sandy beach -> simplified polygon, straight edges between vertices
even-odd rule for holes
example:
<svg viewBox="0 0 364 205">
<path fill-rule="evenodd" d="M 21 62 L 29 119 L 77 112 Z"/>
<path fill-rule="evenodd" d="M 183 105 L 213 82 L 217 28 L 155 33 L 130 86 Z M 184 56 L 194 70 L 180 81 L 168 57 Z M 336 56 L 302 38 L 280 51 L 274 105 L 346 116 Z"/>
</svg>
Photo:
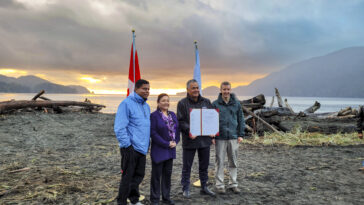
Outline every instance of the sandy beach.
<svg viewBox="0 0 364 205">
<path fill-rule="evenodd" d="M 120 177 L 120 157 L 118 144 L 113 131 L 114 114 L 82 113 L 48 114 L 31 112 L 0 116 L 0 204 L 115 204 L 114 198 L 117 194 Z M 340 147 L 336 146 L 320 147 L 257 146 L 242 144 L 239 149 L 239 167 L 238 180 L 242 193 L 237 195 L 230 192 L 224 195 L 219 195 L 214 198 L 200 195 L 198 187 L 191 187 L 192 199 L 186 200 L 181 197 L 180 179 L 182 164 L 182 153 L 181 146 L 177 146 L 177 158 L 174 162 L 172 185 L 172 198 L 179 204 L 364 204 L 364 172 L 357 171 L 364 159 L 364 146 L 352 146 Z M 143 202 L 149 205 L 149 189 L 151 166 L 149 154 L 147 158 L 146 174 L 141 186 L 141 192 L 146 198 Z M 209 171 L 210 187 L 214 185 L 214 148 L 212 146 Z M 192 174 L 192 181 L 198 180 L 198 167 L 196 156 Z"/>
</svg>

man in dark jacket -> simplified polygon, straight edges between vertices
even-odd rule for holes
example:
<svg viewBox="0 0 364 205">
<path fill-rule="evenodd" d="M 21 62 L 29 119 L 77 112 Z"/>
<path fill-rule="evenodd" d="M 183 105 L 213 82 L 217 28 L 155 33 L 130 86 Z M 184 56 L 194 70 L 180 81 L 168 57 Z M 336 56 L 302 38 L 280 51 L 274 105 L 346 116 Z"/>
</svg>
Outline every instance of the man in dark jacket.
<svg viewBox="0 0 364 205">
<path fill-rule="evenodd" d="M 358 115 L 359 119 L 357 122 L 357 127 L 358 137 L 361 139 L 363 139 L 363 135 L 364 123 L 364 107 L 362 106 L 359 107 L 359 111 Z"/>
<path fill-rule="evenodd" d="M 244 117 L 241 105 L 237 99 L 234 94 L 231 93 L 231 84 L 228 82 L 223 82 L 220 87 L 221 92 L 218 97 L 218 99 L 213 102 L 213 106 L 219 109 L 219 136 L 216 136 L 215 152 L 216 154 L 215 160 L 216 162 L 216 170 L 215 177 L 216 187 L 217 193 L 223 194 L 225 193 L 224 174 L 224 167 L 225 155 L 227 154 L 229 165 L 229 171 L 230 177 L 229 184 L 228 188 L 232 189 L 233 192 L 237 194 L 240 193 L 240 189 L 238 188 L 237 175 L 237 159 L 239 143 L 242 141 L 244 134 L 244 130 L 245 126 Z"/>
<path fill-rule="evenodd" d="M 213 107 L 209 99 L 202 97 L 199 92 L 199 87 L 197 81 L 194 79 L 187 81 L 187 97 L 183 98 L 178 102 L 177 111 L 177 118 L 179 122 L 180 128 L 182 135 L 183 159 L 183 163 L 181 183 L 183 187 L 183 196 L 189 199 L 190 195 L 189 187 L 190 185 L 190 175 L 194 157 L 197 150 L 198 153 L 199 163 L 199 176 L 201 183 L 201 189 L 200 193 L 209 195 L 214 197 L 215 193 L 208 189 L 207 185 L 208 177 L 208 170 L 210 154 L 210 146 L 212 142 L 212 136 L 190 136 L 190 131 L 189 127 L 190 119 L 190 109 L 195 108 L 213 108 Z"/>
</svg>

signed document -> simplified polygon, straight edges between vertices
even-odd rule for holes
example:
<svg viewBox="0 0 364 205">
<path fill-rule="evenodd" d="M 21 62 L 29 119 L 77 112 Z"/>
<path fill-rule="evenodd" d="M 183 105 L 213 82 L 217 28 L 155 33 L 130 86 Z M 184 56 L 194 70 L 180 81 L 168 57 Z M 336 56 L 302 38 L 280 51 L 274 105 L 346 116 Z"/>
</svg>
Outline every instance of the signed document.
<svg viewBox="0 0 364 205">
<path fill-rule="evenodd" d="M 218 135 L 219 133 L 219 113 L 218 109 L 191 109 L 190 112 L 190 135 L 196 136 L 209 135 Z"/>
</svg>

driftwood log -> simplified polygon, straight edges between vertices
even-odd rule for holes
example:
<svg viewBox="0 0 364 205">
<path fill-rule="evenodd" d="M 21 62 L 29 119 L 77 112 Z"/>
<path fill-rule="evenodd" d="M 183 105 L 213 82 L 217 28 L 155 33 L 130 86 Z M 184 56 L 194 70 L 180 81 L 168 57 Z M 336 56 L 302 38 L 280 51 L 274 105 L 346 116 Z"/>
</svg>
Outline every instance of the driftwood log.
<svg viewBox="0 0 364 205">
<path fill-rule="evenodd" d="M 298 129 L 302 131 L 313 132 L 317 132 L 326 134 L 343 133 L 350 133 L 356 131 L 356 122 L 357 120 L 356 115 L 338 116 L 336 112 L 334 117 L 332 113 L 306 114 L 302 116 L 298 114 L 292 114 L 288 108 L 282 108 L 276 107 L 274 108 L 266 108 L 254 111 L 256 112 L 254 113 L 267 123 L 274 127 L 279 131 L 288 132 L 294 131 Z M 260 121 L 253 122 L 255 123 L 258 134 L 262 134 L 265 132 L 271 132 L 271 129 L 267 128 L 265 124 Z M 250 125 L 253 124 L 252 117 L 246 117 L 246 124 Z"/>
<path fill-rule="evenodd" d="M 277 88 L 275 88 L 275 92 L 277 99 L 278 105 L 279 107 L 283 107 L 283 102 L 280 94 Z"/>
<path fill-rule="evenodd" d="M 314 105 L 313 105 L 302 112 L 307 113 L 313 113 L 318 110 L 321 106 L 321 104 L 319 102 L 315 101 Z"/>
<path fill-rule="evenodd" d="M 263 94 L 261 94 L 247 100 L 240 101 L 241 105 L 248 109 L 248 110 L 252 111 L 263 108 L 266 102 L 265 97 Z"/>
<path fill-rule="evenodd" d="M 286 98 L 284 101 L 286 106 L 290 111 L 293 115 L 295 113 L 291 107 L 288 103 L 288 101 Z"/>
<path fill-rule="evenodd" d="M 32 100 L 34 101 L 46 92 L 43 90 L 41 90 L 38 94 L 33 97 Z"/>
<path fill-rule="evenodd" d="M 258 116 L 256 115 L 252 112 L 243 106 L 242 107 L 243 111 L 247 113 L 253 117 L 257 119 L 272 131 L 277 132 L 275 133 L 280 133 L 280 131 L 279 131 L 264 120 Z"/>
<path fill-rule="evenodd" d="M 310 107 L 298 113 L 294 113 L 286 98 L 284 102 L 285 107 L 279 93 L 278 89 L 275 88 L 277 101 L 283 107 L 264 107 L 265 102 L 264 95 L 259 95 L 251 99 L 245 100 L 241 102 L 245 117 L 246 129 L 246 133 L 258 133 L 259 136 L 265 132 L 289 132 L 298 130 L 310 132 L 317 132 L 325 134 L 344 133 L 348 133 L 355 132 L 356 130 L 357 115 L 358 111 L 349 107 L 336 112 L 324 113 L 320 113 L 316 114 L 315 112 L 320 108 L 321 104 L 317 101 Z M 272 97 L 272 102 L 274 102 L 274 97 Z"/>
<path fill-rule="evenodd" d="M 90 103 L 86 102 L 66 101 L 32 101 L 34 100 L 29 101 L 25 100 L 20 100 L 22 101 L 9 101 L 1 102 L 0 105 L 0 114 L 6 113 L 15 110 L 27 108 L 55 108 L 72 106 L 76 106 L 83 107 L 87 109 L 89 109 L 89 111 L 98 111 L 106 106 L 103 105 Z"/>
<path fill-rule="evenodd" d="M 43 111 L 46 113 L 50 112 L 52 113 L 56 112 L 57 113 L 61 113 L 65 110 L 70 111 L 87 111 L 89 112 L 98 111 L 107 106 L 102 105 L 90 103 L 92 102 L 86 98 L 85 102 L 69 101 L 54 101 L 46 97 L 42 96 L 46 91 L 42 90 L 34 96 L 31 100 L 21 100 L 17 101 L 13 100 L 0 102 L 0 114 L 7 113 L 11 112 L 15 110 L 34 110 L 34 109 Z M 38 97 L 39 98 L 45 101 L 37 101 Z"/>
<path fill-rule="evenodd" d="M 43 100 L 50 101 L 52 100 L 43 96 L 38 97 Z"/>
</svg>

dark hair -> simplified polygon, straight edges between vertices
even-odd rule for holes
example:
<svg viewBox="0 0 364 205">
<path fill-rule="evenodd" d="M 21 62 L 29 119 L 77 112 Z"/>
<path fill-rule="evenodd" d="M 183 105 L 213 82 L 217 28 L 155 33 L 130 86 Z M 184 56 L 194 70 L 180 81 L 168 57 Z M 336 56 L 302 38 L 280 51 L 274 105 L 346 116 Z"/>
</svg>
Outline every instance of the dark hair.
<svg viewBox="0 0 364 205">
<path fill-rule="evenodd" d="M 161 98 L 165 96 L 169 97 L 169 95 L 165 93 L 162 93 L 158 95 L 157 102 L 158 104 L 160 102 Z"/>
<path fill-rule="evenodd" d="M 230 82 L 226 81 L 225 81 L 221 83 L 220 87 L 221 89 L 223 85 L 227 86 L 228 84 L 231 88 L 231 86 Z"/>
<path fill-rule="evenodd" d="M 141 87 L 143 86 L 141 85 L 148 84 L 150 83 L 148 81 L 143 79 L 139 79 L 136 83 L 135 85 L 135 89 L 137 89 Z"/>
<path fill-rule="evenodd" d="M 193 83 L 198 83 L 196 79 L 192 79 L 188 81 L 187 81 L 186 85 L 186 89 L 188 89 L 190 84 Z"/>
</svg>

